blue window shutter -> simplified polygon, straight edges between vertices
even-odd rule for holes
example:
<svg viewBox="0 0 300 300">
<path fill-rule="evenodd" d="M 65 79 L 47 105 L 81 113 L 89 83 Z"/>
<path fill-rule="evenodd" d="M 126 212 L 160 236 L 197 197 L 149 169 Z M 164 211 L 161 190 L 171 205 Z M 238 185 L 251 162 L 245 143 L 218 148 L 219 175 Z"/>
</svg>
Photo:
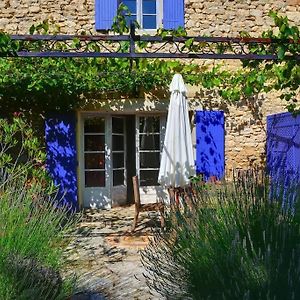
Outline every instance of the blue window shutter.
<svg viewBox="0 0 300 300">
<path fill-rule="evenodd" d="M 295 117 L 290 113 L 282 113 L 273 115 L 267 117 L 267 142 L 266 146 L 267 162 L 267 171 L 271 178 L 271 196 L 279 196 L 282 192 L 285 200 L 287 200 L 292 203 L 293 194 L 288 194 L 290 193 L 289 189 L 292 188 L 295 183 L 299 182 L 300 174 L 300 116 Z M 291 199 L 286 199 L 286 192 L 290 198 Z"/>
<path fill-rule="evenodd" d="M 113 23 L 113 20 L 117 13 L 118 4 L 118 0 L 95 0 L 95 22 L 96 30 L 110 30 Z"/>
<path fill-rule="evenodd" d="M 176 29 L 181 26 L 182 27 L 184 27 L 184 0 L 164 0 L 163 3 L 163 28 L 169 30 Z"/>
<path fill-rule="evenodd" d="M 58 199 L 63 201 L 63 203 L 73 209 L 78 209 L 77 190 L 77 162 L 76 139 L 76 119 L 75 114 L 69 113 L 71 114 L 61 114 L 49 117 L 45 122 L 45 136 L 47 156 L 46 162 L 47 168 L 56 186 L 59 186 Z"/>
<path fill-rule="evenodd" d="M 206 180 L 212 176 L 216 176 L 219 180 L 223 178 L 225 174 L 225 141 L 224 118 L 224 111 L 196 111 L 195 121 L 196 131 L 196 168 L 197 174 L 203 174 Z"/>
</svg>

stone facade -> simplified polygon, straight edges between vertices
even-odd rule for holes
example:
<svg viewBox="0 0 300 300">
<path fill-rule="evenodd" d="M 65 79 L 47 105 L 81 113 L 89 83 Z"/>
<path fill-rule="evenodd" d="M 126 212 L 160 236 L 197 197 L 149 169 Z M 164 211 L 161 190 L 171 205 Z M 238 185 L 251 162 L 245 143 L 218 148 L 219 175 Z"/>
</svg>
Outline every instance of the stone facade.
<svg viewBox="0 0 300 300">
<path fill-rule="evenodd" d="M 261 32 L 270 28 L 272 21 L 268 16 L 268 12 L 272 9 L 286 15 L 295 25 L 300 26 L 300 0 L 271 1 L 265 0 L 186 0 L 185 18 L 186 22 L 186 28 L 190 35 L 236 36 L 242 31 L 246 31 L 255 36 L 259 36 Z M 261 164 L 264 160 L 265 138 L 265 120 L 267 115 L 283 111 L 284 107 L 275 94 L 261 95 L 257 98 L 244 103 L 230 104 L 225 104 L 210 93 L 204 93 L 198 89 L 192 88 L 190 94 L 190 102 L 194 108 L 202 107 L 216 109 L 223 109 L 226 114 L 226 151 L 227 169 L 236 168 L 245 168 L 257 164 Z M 95 34 L 94 5 L 94 0 L 0 0 L 0 29 L 12 34 L 22 34 L 27 33 L 31 25 L 49 19 L 60 26 L 60 33 L 71 34 L 86 32 Z M 217 63 L 212 61 L 208 63 Z"/>
<path fill-rule="evenodd" d="M 287 15 L 290 20 L 299 25 L 300 19 L 300 0 L 285 0 L 281 1 L 255 0 L 209 0 L 205 1 L 197 0 L 185 0 L 185 12 L 186 28 L 190 34 L 204 35 L 237 36 L 240 31 L 246 31 L 254 35 L 258 35 L 272 25 L 272 21 L 268 16 L 268 12 L 272 9 Z M 22 34 L 27 33 L 31 25 L 39 23 L 46 19 L 52 19 L 61 27 L 61 33 L 72 34 L 83 31 L 95 33 L 94 6 L 94 0 L 0 0 L 0 29 L 15 34 L 17 33 Z"/>
<path fill-rule="evenodd" d="M 210 95 L 206 97 L 198 96 L 199 91 L 190 87 L 190 93 L 189 97 L 190 107 L 197 109 L 202 109 L 223 110 L 225 113 L 225 146 L 226 156 L 225 154 L 227 176 L 231 177 L 233 169 L 245 169 L 253 167 L 259 167 L 264 166 L 265 162 L 266 121 L 266 116 L 272 114 L 284 111 L 285 109 L 283 104 L 275 94 L 264 95 L 260 95 L 256 98 L 229 104 L 217 98 L 219 97 Z"/>
<path fill-rule="evenodd" d="M 258 36 L 262 32 L 269 29 L 273 25 L 273 21 L 268 16 L 269 10 L 276 10 L 283 14 L 287 15 L 290 20 L 299 25 L 300 21 L 300 1 L 298 0 L 275 1 L 261 0 L 219 0 L 215 1 L 211 0 L 206 1 L 190 0 L 186 2 L 186 26 L 191 34 L 198 35 L 229 36 L 237 36 L 242 31 L 248 32 L 254 36 Z"/>
</svg>

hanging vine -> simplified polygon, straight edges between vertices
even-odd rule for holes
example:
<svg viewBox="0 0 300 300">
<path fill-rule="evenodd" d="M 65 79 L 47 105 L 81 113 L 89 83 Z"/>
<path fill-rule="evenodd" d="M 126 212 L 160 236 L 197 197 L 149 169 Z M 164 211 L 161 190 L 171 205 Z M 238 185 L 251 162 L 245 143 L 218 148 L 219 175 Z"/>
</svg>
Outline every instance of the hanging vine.
<svg viewBox="0 0 300 300">
<path fill-rule="evenodd" d="M 299 108 L 298 104 L 300 89 L 300 70 L 299 61 L 291 59 L 285 54 L 300 55 L 300 39 L 299 28 L 295 26 L 290 26 L 287 18 L 271 11 L 270 15 L 273 19 L 278 30 L 277 34 L 272 30 L 265 32 L 261 36 L 284 42 L 276 44 L 279 56 L 277 61 L 242 61 L 242 68 L 235 71 L 229 71 L 220 65 L 210 68 L 194 63 L 187 64 L 180 60 L 141 59 L 135 60 L 119 58 L 0 58 L 0 107 L 2 112 L 32 110 L 41 112 L 50 111 L 71 110 L 82 107 L 86 103 L 86 99 L 101 97 L 108 94 L 117 92 L 125 97 L 137 97 L 141 91 L 149 92 L 154 90 L 167 88 L 174 73 L 181 72 L 187 83 L 209 89 L 215 89 L 224 100 L 232 102 L 238 101 L 242 98 L 249 98 L 256 94 L 273 90 L 279 91 L 281 100 L 286 101 L 287 110 L 296 112 Z M 122 34 L 130 32 L 124 16 L 129 13 L 122 4 L 112 27 L 116 34 Z M 8 35 L 0 32 L 0 54 L 15 54 L 20 46 L 25 47 L 11 40 Z M 58 33 L 58 29 L 45 21 L 43 23 L 30 28 L 30 34 L 37 33 L 41 34 Z M 164 38 L 170 35 L 177 36 L 186 36 L 186 31 L 181 28 L 176 31 L 158 30 L 157 34 Z M 268 54 L 268 47 L 262 47 L 252 46 L 252 53 Z M 196 50 L 193 39 L 188 39 L 183 47 Z M 129 42 L 123 42 L 122 46 L 125 51 L 129 46 Z M 79 46 L 80 41 L 75 38 L 73 47 Z M 137 45 L 141 49 L 146 46 L 142 41 Z M 43 42 L 40 42 L 33 46 L 43 48 Z M 293 43 L 283 43 L 288 40 Z M 248 36 L 245 32 L 242 36 Z"/>
</svg>

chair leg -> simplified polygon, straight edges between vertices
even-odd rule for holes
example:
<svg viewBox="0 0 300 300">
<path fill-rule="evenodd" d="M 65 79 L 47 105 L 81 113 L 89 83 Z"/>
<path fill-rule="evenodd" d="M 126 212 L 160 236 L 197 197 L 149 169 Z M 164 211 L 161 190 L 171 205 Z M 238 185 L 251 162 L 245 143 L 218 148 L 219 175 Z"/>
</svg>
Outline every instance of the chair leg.
<svg viewBox="0 0 300 300">
<path fill-rule="evenodd" d="M 160 218 L 161 228 L 164 228 L 165 226 L 164 210 L 164 209 L 165 208 L 162 208 L 159 210 L 160 214 Z"/>
<path fill-rule="evenodd" d="M 139 211 L 136 211 L 135 214 L 134 220 L 132 228 L 132 233 L 135 229 L 137 224 L 139 213 Z"/>
</svg>

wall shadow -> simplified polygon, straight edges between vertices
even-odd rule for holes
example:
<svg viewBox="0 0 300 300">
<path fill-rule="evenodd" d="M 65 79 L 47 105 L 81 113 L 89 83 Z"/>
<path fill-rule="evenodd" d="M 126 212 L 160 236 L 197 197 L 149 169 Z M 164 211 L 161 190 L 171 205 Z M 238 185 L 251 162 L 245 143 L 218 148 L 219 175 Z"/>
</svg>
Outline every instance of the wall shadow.
<svg viewBox="0 0 300 300">
<path fill-rule="evenodd" d="M 295 197 L 295 193 L 291 193 L 291 189 L 298 189 L 300 186 L 300 122 L 300 116 L 294 116 L 290 113 L 283 113 L 279 114 L 273 115 L 267 117 L 267 171 L 271 178 L 271 188 L 272 196 L 276 197 L 282 193 L 285 200 L 287 198 L 288 203 L 292 203 Z"/>
<path fill-rule="evenodd" d="M 196 133 L 196 142 L 197 146 L 196 151 L 196 173 L 204 175 L 205 180 L 207 180 L 212 176 L 216 176 L 219 180 L 223 179 L 225 170 L 225 142 L 224 119 L 224 111 L 197 111 L 195 119 Z"/>
</svg>

